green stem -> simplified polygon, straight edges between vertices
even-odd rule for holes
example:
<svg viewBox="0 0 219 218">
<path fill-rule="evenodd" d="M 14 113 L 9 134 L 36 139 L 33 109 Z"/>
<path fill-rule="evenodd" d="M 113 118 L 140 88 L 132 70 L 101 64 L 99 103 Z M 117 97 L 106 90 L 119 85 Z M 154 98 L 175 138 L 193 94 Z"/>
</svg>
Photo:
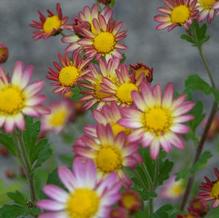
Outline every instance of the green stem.
<svg viewBox="0 0 219 218">
<path fill-rule="evenodd" d="M 218 106 L 216 101 L 215 100 L 212 106 L 211 111 L 209 116 L 204 130 L 201 138 L 198 145 L 193 163 L 193 167 L 199 159 L 203 150 L 208 133 L 214 118 L 216 113 L 217 113 L 218 108 L 217 108 Z M 194 174 L 189 178 L 185 191 L 180 208 L 182 210 L 184 210 L 185 207 L 189 198 L 191 191 L 195 178 L 195 174 Z M 199 46 L 198 49 L 200 57 L 207 73 L 212 86 L 214 88 L 216 87 L 214 81 L 212 74 L 208 65 L 208 63 L 204 55 L 203 51 L 202 46 Z"/>
<path fill-rule="evenodd" d="M 34 185 L 33 174 L 31 167 L 31 164 L 28 156 L 27 153 L 26 147 L 23 141 L 22 133 L 20 132 L 16 132 L 17 146 L 17 147 L 19 158 L 21 162 L 22 166 L 24 170 L 25 176 L 28 182 L 30 191 L 31 203 L 34 205 L 36 201 L 36 194 Z"/>
</svg>

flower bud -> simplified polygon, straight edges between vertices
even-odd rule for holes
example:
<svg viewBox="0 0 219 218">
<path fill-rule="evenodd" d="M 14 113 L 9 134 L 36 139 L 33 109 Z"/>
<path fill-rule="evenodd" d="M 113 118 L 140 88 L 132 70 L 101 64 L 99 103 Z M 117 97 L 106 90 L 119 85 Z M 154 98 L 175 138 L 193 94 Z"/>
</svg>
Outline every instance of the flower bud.
<svg viewBox="0 0 219 218">
<path fill-rule="evenodd" d="M 0 64 L 5 63 L 7 61 L 9 53 L 7 46 L 2 43 L 0 43 Z"/>
</svg>

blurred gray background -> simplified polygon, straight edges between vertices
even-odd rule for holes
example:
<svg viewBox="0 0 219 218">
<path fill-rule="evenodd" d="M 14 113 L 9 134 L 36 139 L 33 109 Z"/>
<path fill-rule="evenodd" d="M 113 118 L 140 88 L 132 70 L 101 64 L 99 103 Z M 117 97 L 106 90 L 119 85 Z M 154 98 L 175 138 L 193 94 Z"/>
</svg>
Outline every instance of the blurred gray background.
<svg viewBox="0 0 219 218">
<path fill-rule="evenodd" d="M 153 16 L 157 14 L 157 7 L 162 5 L 162 0 L 116 0 L 116 5 L 114 9 L 114 14 L 115 18 L 123 21 L 128 32 L 128 36 L 125 43 L 128 47 L 127 56 L 127 63 L 131 63 L 142 62 L 154 68 L 154 81 L 163 85 L 170 81 L 175 83 L 179 90 L 183 90 L 184 81 L 188 74 L 193 73 L 199 73 L 205 78 L 205 72 L 198 56 L 197 50 L 187 43 L 180 39 L 180 28 L 170 32 L 164 31 L 155 31 L 156 24 L 153 20 Z M 27 64 L 32 64 L 35 66 L 34 75 L 34 79 L 42 79 L 46 81 L 45 92 L 52 98 L 58 98 L 51 91 L 51 87 L 46 78 L 48 66 L 52 66 L 52 61 L 57 60 L 56 52 L 62 52 L 66 45 L 60 43 L 60 37 L 53 37 L 47 40 L 34 41 L 32 38 L 32 29 L 29 25 L 32 19 L 38 19 L 37 14 L 37 10 L 46 11 L 46 9 L 55 10 L 56 0 L 0 0 L 0 41 L 8 45 L 10 52 L 9 61 L 3 66 L 11 71 L 16 60 L 20 60 Z M 216 84 L 219 78 L 219 17 L 213 21 L 209 28 L 211 39 L 205 46 L 205 50 L 213 72 Z M 74 17 L 86 4 L 91 5 L 96 1 L 92 0 L 61 0 L 63 13 L 70 18 Z M 2 177 L 6 168 L 11 165 L 11 159 L 8 160 L 0 158 L 0 177 Z"/>
</svg>

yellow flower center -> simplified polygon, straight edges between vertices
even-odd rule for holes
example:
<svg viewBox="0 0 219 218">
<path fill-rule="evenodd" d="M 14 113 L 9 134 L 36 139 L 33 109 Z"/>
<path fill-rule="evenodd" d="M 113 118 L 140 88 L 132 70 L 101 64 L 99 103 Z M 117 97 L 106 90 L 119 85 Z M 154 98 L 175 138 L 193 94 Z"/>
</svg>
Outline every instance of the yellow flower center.
<svg viewBox="0 0 219 218">
<path fill-rule="evenodd" d="M 59 30 L 61 26 L 61 21 L 58 16 L 54 16 L 56 15 L 48 17 L 47 17 L 43 25 L 43 30 L 44 32 L 49 34 L 50 33 L 54 31 L 55 30 Z"/>
<path fill-rule="evenodd" d="M 147 78 L 150 74 L 150 70 L 144 67 L 140 67 L 139 69 L 135 70 L 135 78 L 137 79 L 142 75 L 140 74 L 144 74 Z"/>
<path fill-rule="evenodd" d="M 3 114 L 10 115 L 19 113 L 22 109 L 24 107 L 25 99 L 24 95 L 21 89 L 15 86 L 10 85 L 0 89 L 0 114 Z"/>
<path fill-rule="evenodd" d="M 100 199 L 96 192 L 90 189 L 86 188 L 78 188 L 71 194 L 67 203 L 66 209 L 68 213 L 70 218 L 93 218 L 97 212 L 99 208 L 100 203 Z"/>
<path fill-rule="evenodd" d="M 114 48 L 115 42 L 115 38 L 113 34 L 109 32 L 102 32 L 98 34 L 95 38 L 93 44 L 95 49 L 100 53 L 106 54 L 111 52 Z"/>
<path fill-rule="evenodd" d="M 66 119 L 68 115 L 68 111 L 66 109 L 62 108 L 57 110 L 53 112 L 51 112 L 53 113 L 49 115 L 50 117 L 49 122 L 51 126 L 55 127 L 59 127 L 64 125 L 66 121 Z"/>
<path fill-rule="evenodd" d="M 145 114 L 144 119 L 145 117 L 145 126 L 147 130 L 153 133 L 158 136 L 160 136 L 166 133 L 169 129 L 172 123 L 172 118 L 170 110 L 162 107 L 153 107 L 146 111 Z"/>
<path fill-rule="evenodd" d="M 126 209 L 131 209 L 133 206 L 134 205 L 136 204 L 136 198 L 133 196 L 129 194 L 130 195 L 126 194 L 128 195 L 124 195 L 122 200 L 124 205 Z"/>
<path fill-rule="evenodd" d="M 122 166 L 122 160 L 121 151 L 118 151 L 120 150 L 116 148 L 111 146 L 102 146 L 102 148 L 97 152 L 96 157 L 96 163 L 98 168 L 102 171 L 106 173 L 109 173 L 117 170 L 121 168 Z"/>
<path fill-rule="evenodd" d="M 184 182 L 183 184 L 182 180 L 178 181 L 176 181 L 172 186 L 170 190 L 172 196 L 177 197 L 179 197 L 184 191 Z"/>
<path fill-rule="evenodd" d="M 138 90 L 136 85 L 132 83 L 126 83 L 122 84 L 122 85 L 118 87 L 116 94 L 117 98 L 118 97 L 121 102 L 126 103 L 132 103 L 133 100 L 132 99 L 131 93 L 134 91 L 137 91 Z"/>
<path fill-rule="evenodd" d="M 177 24 L 183 25 L 189 18 L 190 14 L 190 12 L 189 8 L 185 5 L 180 5 L 176 7 L 172 10 L 171 17 L 171 19 L 172 23 Z"/>
<path fill-rule="evenodd" d="M 130 134 L 131 130 L 125 127 L 124 127 L 121 125 L 117 123 L 113 123 L 115 124 L 111 124 L 113 133 L 115 134 L 113 135 L 117 135 L 121 132 L 123 132 L 127 135 Z"/>
<path fill-rule="evenodd" d="M 65 86 L 69 86 L 71 87 L 77 80 L 80 74 L 78 69 L 76 67 L 72 66 L 67 66 L 63 68 L 62 68 L 60 72 L 59 73 L 59 79 L 58 77 L 60 84 L 61 82 L 61 85 Z"/>
<path fill-rule="evenodd" d="M 214 198 L 219 199 L 219 181 L 215 182 L 212 188 L 211 192 L 211 196 Z"/>
<path fill-rule="evenodd" d="M 205 9 L 211 9 L 215 3 L 217 1 L 215 0 L 199 0 L 199 2 L 202 8 L 203 7 Z"/>
</svg>

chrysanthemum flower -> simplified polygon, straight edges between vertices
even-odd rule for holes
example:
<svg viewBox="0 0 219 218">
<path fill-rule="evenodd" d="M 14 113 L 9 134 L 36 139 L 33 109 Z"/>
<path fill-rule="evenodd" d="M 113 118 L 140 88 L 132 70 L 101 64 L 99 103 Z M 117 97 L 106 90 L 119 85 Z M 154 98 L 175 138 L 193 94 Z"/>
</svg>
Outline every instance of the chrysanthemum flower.
<svg viewBox="0 0 219 218">
<path fill-rule="evenodd" d="M 146 83 L 142 83 L 140 92 L 132 92 L 132 98 L 136 108 L 125 108 L 123 113 L 123 117 L 119 123 L 123 125 L 128 128 L 132 128 L 133 132 L 129 136 L 130 141 L 140 140 L 143 147 L 150 147 L 150 153 L 152 158 L 156 159 L 159 153 L 160 145 L 166 152 L 170 152 L 172 148 L 172 145 L 180 149 L 183 149 L 184 143 L 180 135 L 187 133 L 189 129 L 184 123 L 194 118 L 186 113 L 192 109 L 194 105 L 194 103 L 185 100 L 185 95 L 183 95 L 174 100 L 173 96 L 174 94 L 174 89 L 172 84 L 168 84 L 165 89 L 163 97 L 162 96 L 160 85 L 153 86 L 153 87 Z"/>
<path fill-rule="evenodd" d="M 107 60 L 108 60 L 113 57 L 117 58 L 122 59 L 122 54 L 121 56 L 120 50 L 125 50 L 126 48 L 127 47 L 119 42 L 124 39 L 126 36 L 126 32 L 122 30 L 122 28 L 123 24 L 121 22 L 115 21 L 111 19 L 107 22 L 104 16 L 100 15 L 99 14 L 98 18 L 93 20 L 93 30 L 91 30 L 83 29 L 84 38 L 82 39 L 78 42 L 83 48 L 87 57 L 92 58 L 96 58 L 97 60 L 103 57 Z"/>
<path fill-rule="evenodd" d="M 41 122 L 41 130 L 42 132 L 49 131 L 53 131 L 57 133 L 61 131 L 65 126 L 68 122 L 72 114 L 73 108 L 70 102 L 65 100 L 63 100 L 52 104 L 49 106 L 50 112 L 51 113 L 43 116 L 42 115 Z"/>
<path fill-rule="evenodd" d="M 172 199 L 176 199 L 180 197 L 184 192 L 185 188 L 185 183 L 183 179 L 177 180 L 176 181 L 176 176 L 171 176 L 168 180 L 164 185 L 161 190 L 161 195 L 163 198 Z"/>
<path fill-rule="evenodd" d="M 51 85 L 55 86 L 54 92 L 63 94 L 67 93 L 72 90 L 70 89 L 75 86 L 80 79 L 85 75 L 87 71 L 85 69 L 87 64 L 91 60 L 87 59 L 83 60 L 80 56 L 79 52 L 75 52 L 72 54 L 72 58 L 69 58 L 67 54 L 62 55 L 58 53 L 58 57 L 60 64 L 56 62 L 53 62 L 55 69 L 49 68 L 48 77 L 48 79 L 53 81 Z"/>
<path fill-rule="evenodd" d="M 40 104 L 45 100 L 45 96 L 44 96 L 39 93 L 41 90 L 43 85 L 43 81 L 39 81 L 29 85 L 28 84 L 30 81 L 32 73 L 32 66 L 30 65 L 24 69 L 22 62 L 16 62 L 11 79 L 9 79 L 4 70 L 0 66 L 0 127 L 4 126 L 6 132 L 12 132 L 15 127 L 23 131 L 25 127 L 24 117 L 23 115 L 35 116 L 39 116 L 43 114 L 49 112 Z"/>
<path fill-rule="evenodd" d="M 113 101 L 120 105 L 128 106 L 133 103 L 133 100 L 131 95 L 133 91 L 138 91 L 139 87 L 140 84 L 134 80 L 128 71 L 128 67 L 125 65 L 121 65 L 117 71 L 116 72 L 118 79 L 118 80 L 116 83 L 115 81 L 104 78 L 102 87 L 104 92 L 108 94 L 109 96 L 104 98 L 105 101 Z"/>
<path fill-rule="evenodd" d="M 208 205 L 206 201 L 202 199 L 198 198 L 196 198 L 192 200 L 189 205 L 188 210 L 192 215 L 196 215 L 198 217 L 204 217 L 208 212 Z"/>
<path fill-rule="evenodd" d="M 201 190 L 199 194 L 200 199 L 202 199 L 206 201 L 213 201 L 212 206 L 214 208 L 219 206 L 219 170 L 215 168 L 215 174 L 217 178 L 215 179 L 217 180 L 212 181 L 207 177 L 205 177 L 205 182 L 202 182 L 200 186 L 200 190 Z"/>
<path fill-rule="evenodd" d="M 138 211 L 142 208 L 143 204 L 143 202 L 141 198 L 141 197 L 138 192 L 131 190 L 125 190 L 121 195 L 121 197 L 119 201 L 119 205 L 127 210 L 131 213 L 134 213 Z"/>
<path fill-rule="evenodd" d="M 199 12 L 199 21 L 204 21 L 202 20 L 208 19 L 206 20 L 210 23 L 213 19 L 215 15 L 219 12 L 219 1 L 217 0 L 197 0 L 197 5 Z"/>
<path fill-rule="evenodd" d="M 119 122 L 122 117 L 122 108 L 118 106 L 115 102 L 113 102 L 108 105 L 103 106 L 102 108 L 93 112 L 93 116 L 97 123 L 104 125 L 110 124 L 110 125 L 112 128 L 113 133 L 116 135 L 122 132 L 126 133 L 127 135 L 129 134 L 131 130 L 127 128 L 126 128 L 120 124 L 119 123 Z"/>
<path fill-rule="evenodd" d="M 97 4 L 95 4 L 90 8 L 87 6 L 84 7 L 82 11 L 77 15 L 79 16 L 74 17 L 72 25 L 67 25 L 74 31 L 76 35 L 72 35 L 64 36 L 62 39 L 63 42 L 69 44 L 67 48 L 66 49 L 67 52 L 73 51 L 80 47 L 79 43 L 80 38 L 83 38 L 84 35 L 82 30 L 85 29 L 89 31 L 91 30 L 91 31 L 95 33 L 93 22 L 94 19 L 98 19 L 98 15 L 102 15 L 105 19 L 107 23 L 112 16 L 112 9 L 108 8 L 110 7 L 104 7 L 101 11 Z"/>
<path fill-rule="evenodd" d="M 76 142 L 76 143 L 73 147 L 75 156 L 78 156 L 92 159 L 96 164 L 99 176 L 104 177 L 110 173 L 115 172 L 125 184 L 129 184 L 130 182 L 126 176 L 123 171 L 123 167 L 134 167 L 142 160 L 138 152 L 138 148 L 137 144 L 127 142 L 125 134 L 121 132 L 116 137 L 113 133 L 110 125 L 105 126 L 103 125 L 97 124 L 97 127 L 93 129 L 91 127 L 89 130 L 90 132 L 80 138 L 80 143 Z"/>
<path fill-rule="evenodd" d="M 136 81 L 139 81 L 140 79 L 140 83 L 142 81 L 152 82 L 153 78 L 153 68 L 151 68 L 148 66 L 144 64 L 140 63 L 136 64 L 134 64 L 130 65 L 131 71 L 134 75 Z"/>
<path fill-rule="evenodd" d="M 99 218 L 108 217 L 110 211 L 110 207 L 115 204 L 119 197 L 119 192 L 121 185 L 117 178 L 115 174 L 111 174 L 107 177 L 103 179 L 97 179 L 96 170 L 95 166 L 93 162 L 89 160 L 82 160 L 77 157 L 74 161 L 72 171 L 65 167 L 59 167 L 58 171 L 58 175 L 64 186 L 65 186 L 66 190 L 54 185 L 46 185 L 43 190 L 44 192 L 50 199 L 46 200 L 42 200 L 37 203 L 38 207 L 47 211 L 49 211 L 39 216 L 39 218 L 86 218 Z"/>
<path fill-rule="evenodd" d="M 159 22 L 160 24 L 155 28 L 158 30 L 166 29 L 169 31 L 173 29 L 178 26 L 183 26 L 187 29 L 191 24 L 193 20 L 197 18 L 198 12 L 196 5 L 196 0 L 163 0 L 163 1 L 165 5 L 164 6 L 159 8 L 158 11 L 161 13 L 154 17 L 155 21 Z"/>
<path fill-rule="evenodd" d="M 46 39 L 57 34 L 62 31 L 62 30 L 68 19 L 66 16 L 63 17 L 61 6 L 58 2 L 56 5 L 56 8 L 57 14 L 56 14 L 49 10 L 47 10 L 49 15 L 45 16 L 39 11 L 38 13 L 39 15 L 39 21 L 32 20 L 31 26 L 37 30 L 34 32 L 33 33 L 33 37 L 35 40 L 42 39 Z"/>
<path fill-rule="evenodd" d="M 83 92 L 84 96 L 84 97 L 81 98 L 81 102 L 85 105 L 84 106 L 85 109 L 89 109 L 91 107 L 95 104 L 97 104 L 97 108 L 101 108 L 105 103 L 103 99 L 110 96 L 110 94 L 103 91 L 102 88 L 103 79 L 105 78 L 116 83 L 118 80 L 117 76 L 116 71 L 119 67 L 120 63 L 120 60 L 116 58 L 113 58 L 107 61 L 106 61 L 102 59 L 99 60 L 99 64 L 97 68 L 92 64 L 89 65 L 88 73 L 85 75 L 84 79 L 80 85 L 87 89 Z"/>
</svg>

